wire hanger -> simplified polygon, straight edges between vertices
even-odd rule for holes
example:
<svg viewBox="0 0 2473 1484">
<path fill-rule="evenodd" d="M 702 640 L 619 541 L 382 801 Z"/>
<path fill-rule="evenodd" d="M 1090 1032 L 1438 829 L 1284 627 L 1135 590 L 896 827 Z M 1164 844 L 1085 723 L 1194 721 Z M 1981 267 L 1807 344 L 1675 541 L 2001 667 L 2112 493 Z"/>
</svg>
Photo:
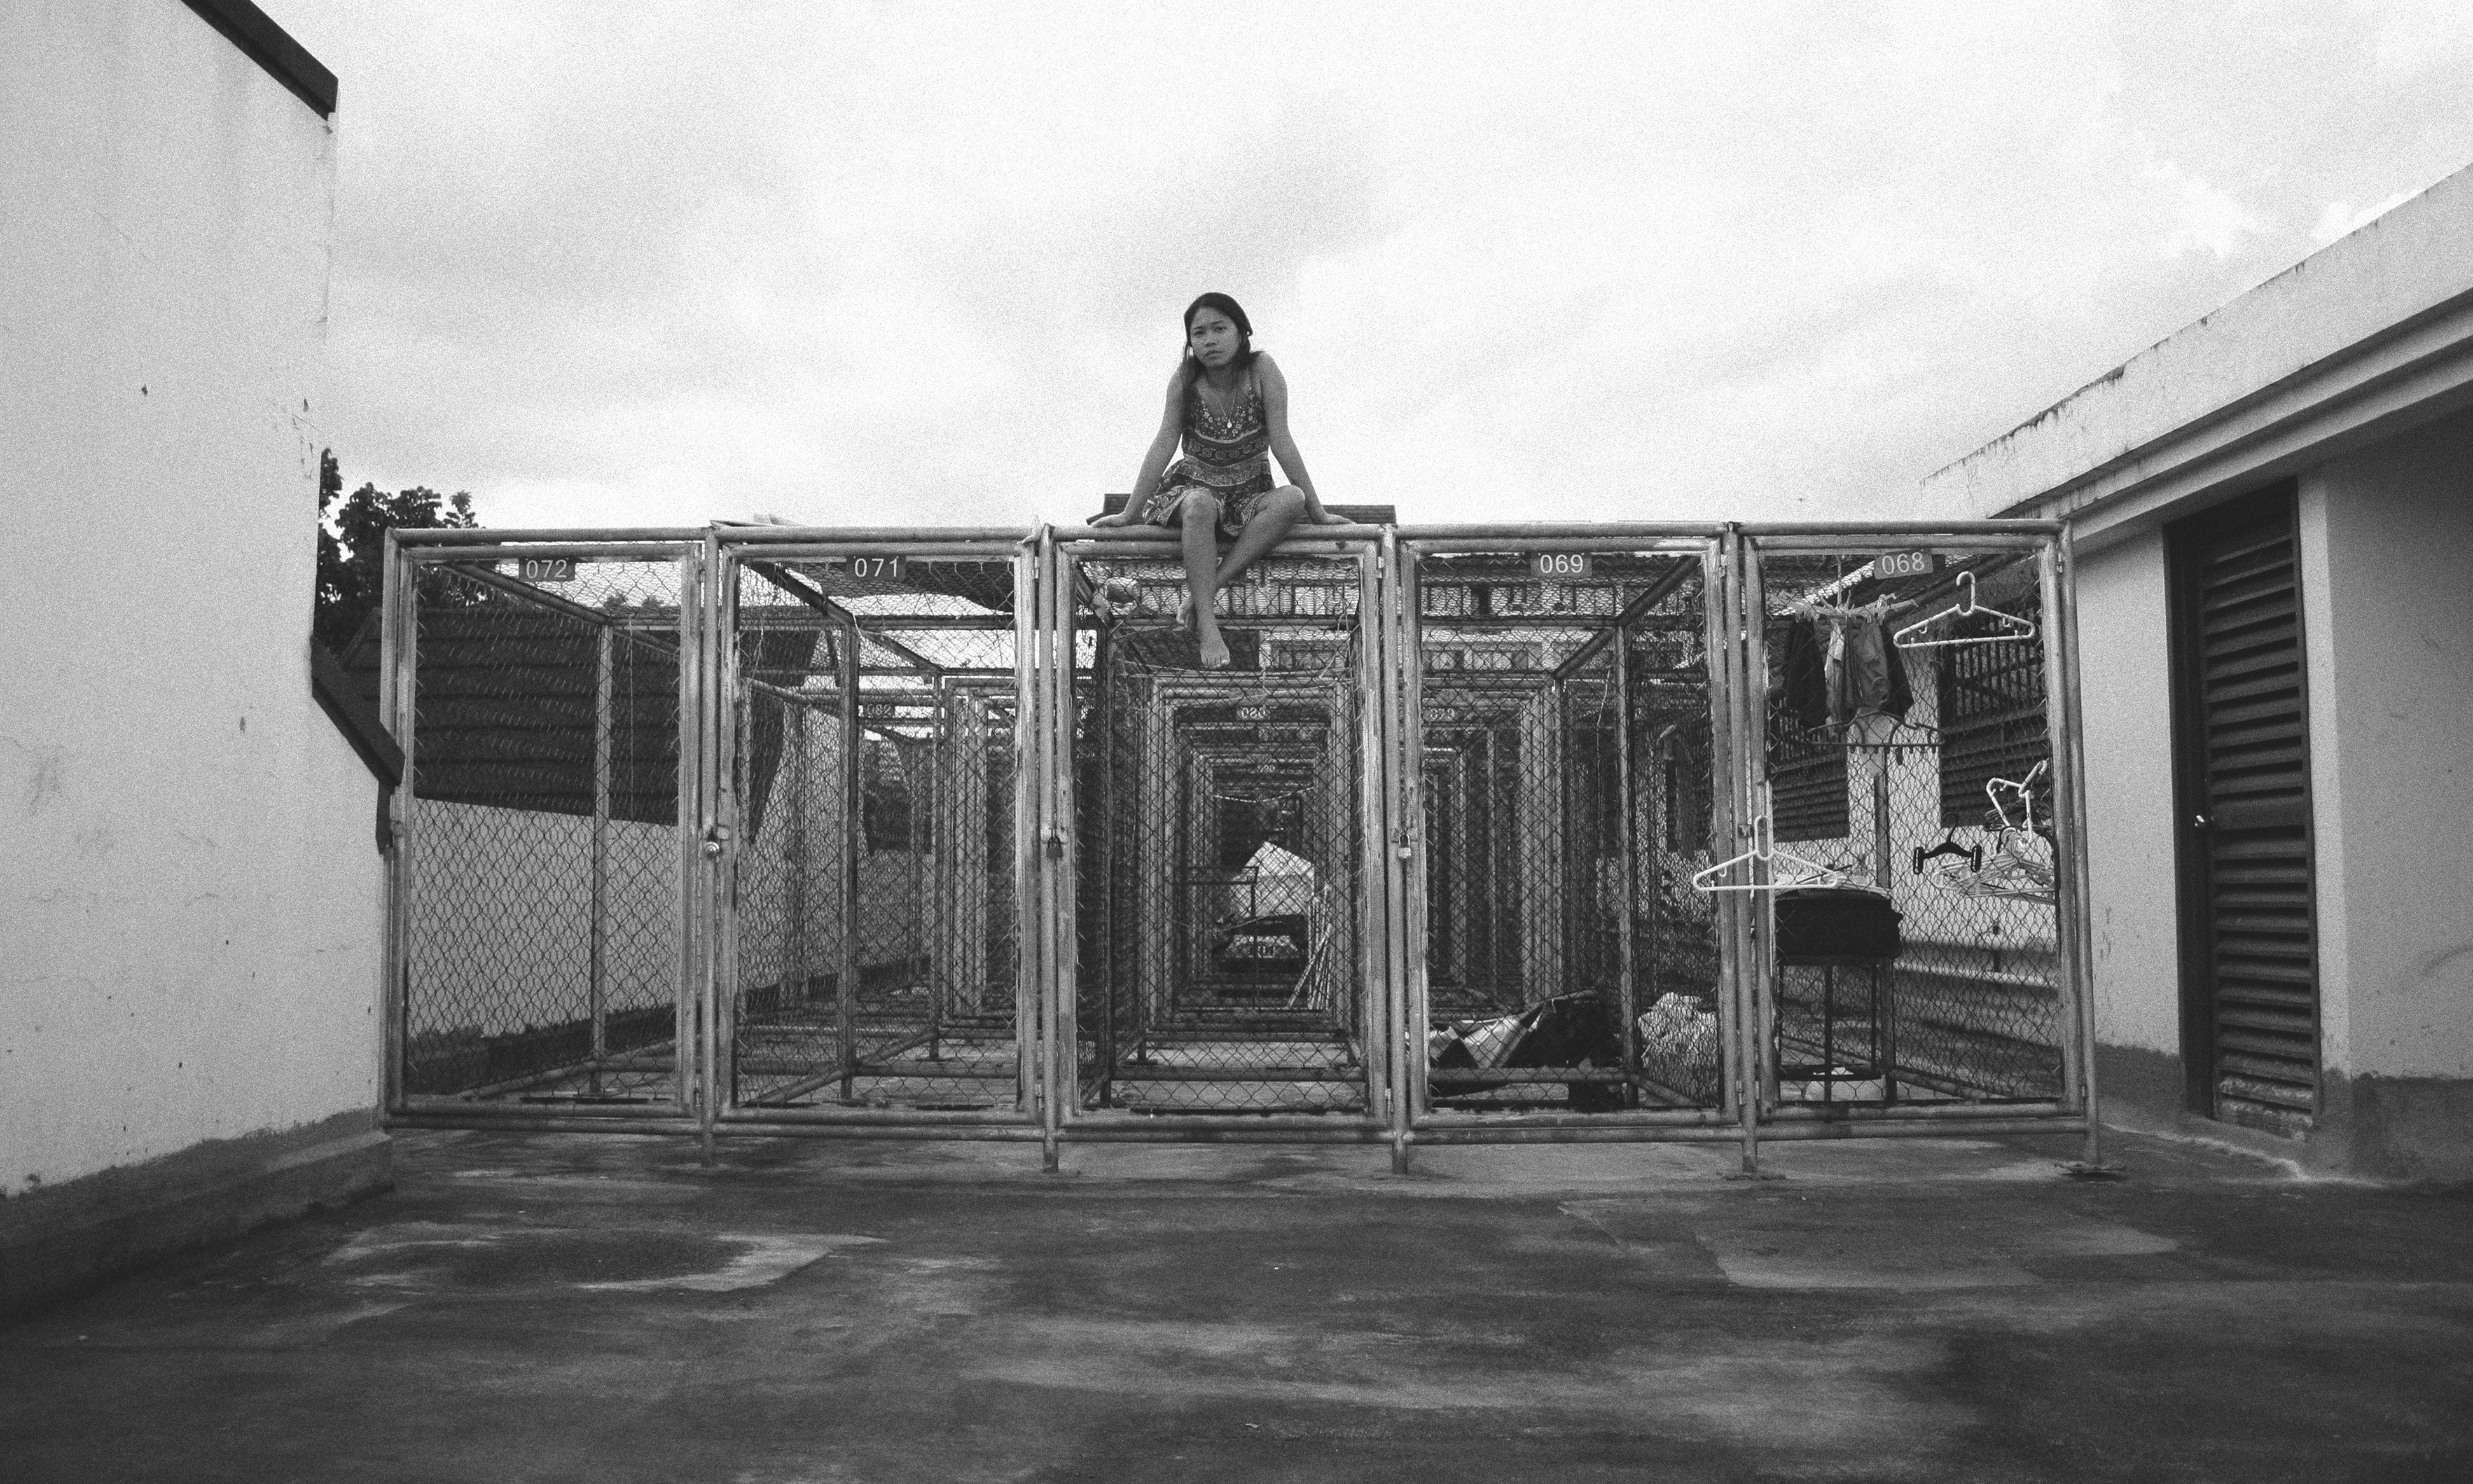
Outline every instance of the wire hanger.
<svg viewBox="0 0 2473 1484">
<path fill-rule="evenodd" d="M 1902 648 L 1954 647 L 1985 643 L 2011 642 L 2032 637 L 2038 633 L 2034 622 L 1992 608 L 1977 606 L 1975 575 L 1972 570 L 1961 570 L 1957 577 L 1961 594 L 1959 605 L 1941 610 L 1896 632 L 1892 638 Z M 1996 627 L 1993 633 L 1970 636 L 1920 637 L 1942 619 L 1973 617 L 1980 615 L 1992 620 Z"/>
<path fill-rule="evenodd" d="M 1842 886 L 1853 881 L 1845 873 L 1775 848 L 1771 819 L 1764 813 L 1753 824 L 1754 848 L 1697 873 L 1690 879 L 1693 889 L 1704 893 L 1757 892 L 1805 886 Z M 1746 884 L 1717 884 L 1714 878 L 1748 862 L 1768 866 L 1772 879 Z M 1778 875 L 1781 866 L 1789 874 Z"/>
</svg>

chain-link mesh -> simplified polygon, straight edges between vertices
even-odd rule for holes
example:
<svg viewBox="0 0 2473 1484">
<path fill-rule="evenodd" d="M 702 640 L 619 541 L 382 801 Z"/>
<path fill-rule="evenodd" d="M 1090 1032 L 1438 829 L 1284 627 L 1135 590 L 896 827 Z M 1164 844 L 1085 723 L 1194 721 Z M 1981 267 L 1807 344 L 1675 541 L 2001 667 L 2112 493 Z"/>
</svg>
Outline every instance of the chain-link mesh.
<svg viewBox="0 0 2473 1484">
<path fill-rule="evenodd" d="M 1703 565 L 1696 553 L 1593 553 L 1586 573 L 1509 552 L 1417 562 L 1420 850 L 1429 1106 L 1451 1111 L 1718 1108 L 1727 1100 L 1714 904 L 1691 877 L 1742 844 L 1717 838 Z M 723 1085 L 732 1108 L 1027 1109 L 1017 1003 L 1022 904 L 1015 900 L 1016 665 L 1011 562 L 775 561 L 748 552 L 729 594 L 718 816 L 736 826 L 717 874 Z M 1078 865 L 1079 1098 L 1084 1108 L 1169 1113 L 1365 1112 L 1373 1018 L 1364 959 L 1367 631 L 1357 558 L 1280 557 L 1223 595 L 1233 664 L 1209 671 L 1173 617 L 1184 576 L 1176 560 L 1082 561 L 1071 753 Z M 2047 1101 L 2062 1092 L 2063 1026 L 2039 569 L 2031 554 L 1980 553 L 1876 580 L 1866 555 L 1764 554 L 1766 761 L 1777 849 L 1826 874 L 1813 892 L 1759 897 L 1769 1097 L 1784 1105 Z M 681 562 L 632 557 L 554 569 L 488 560 L 414 564 L 412 788 L 402 847 L 402 1089 L 414 1099 L 666 1104 L 682 1091 Z"/>
<path fill-rule="evenodd" d="M 406 920 L 402 1087 L 408 1096 L 545 1102 L 654 1102 L 675 1096 L 681 911 L 679 793 L 680 567 L 673 560 L 531 563 L 562 580 L 524 581 L 519 562 L 420 565 L 410 648 L 416 685 L 410 730 L 415 784 L 402 860 Z"/>
<path fill-rule="evenodd" d="M 1715 1105 L 1721 1094 L 1720 1001 L 1711 906 L 1688 882 L 1708 858 L 1712 780 L 1703 574 L 1699 557 L 1596 553 L 1541 578 L 1529 554 L 1429 557 L 1416 574 L 1421 628 L 1429 1107 L 1468 1111 L 1547 1108 L 1572 1112 Z"/>
<path fill-rule="evenodd" d="M 992 605 L 1012 602 L 1009 562 L 770 562 L 750 559 L 737 575 L 735 639 L 738 663 L 730 771 L 740 831 L 732 851 L 736 972 L 732 1000 L 731 1091 L 735 1107 L 860 1107 L 970 1111 L 1016 1107 L 1020 1080 L 1016 1020 L 1018 917 L 1014 892 L 1015 642 L 1011 616 Z"/>
<path fill-rule="evenodd" d="M 1075 752 L 1081 889 L 1080 1091 L 1083 1107 L 1156 1112 L 1361 1112 L 1366 1106 L 1361 906 L 1362 798 L 1359 564 L 1356 559 L 1279 558 L 1261 562 L 1220 597 L 1231 665 L 1203 670 L 1194 638 L 1174 622 L 1185 575 L 1178 562 L 1090 561 L 1080 566 L 1090 590 L 1113 593 L 1084 618 L 1096 632 L 1078 671 Z"/>
<path fill-rule="evenodd" d="M 1873 578 L 1870 554 L 1764 556 L 1768 664 L 1766 717 L 1776 848 L 1842 878 L 1777 896 L 1761 930 L 1772 934 L 1775 1097 L 1784 1104 L 2041 1101 L 2062 1093 L 2061 1011 L 2040 586 L 2033 556 L 2000 552 L 1909 564 L 1931 568 L 1888 581 Z"/>
</svg>

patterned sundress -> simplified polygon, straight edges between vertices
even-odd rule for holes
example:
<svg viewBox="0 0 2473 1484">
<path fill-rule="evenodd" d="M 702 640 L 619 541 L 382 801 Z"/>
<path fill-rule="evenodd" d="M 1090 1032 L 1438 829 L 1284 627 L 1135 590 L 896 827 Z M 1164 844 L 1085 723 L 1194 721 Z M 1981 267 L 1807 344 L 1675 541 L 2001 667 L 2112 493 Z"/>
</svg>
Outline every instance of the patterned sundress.
<svg viewBox="0 0 2473 1484">
<path fill-rule="evenodd" d="M 1142 509 L 1141 524 L 1176 526 L 1184 498 L 1198 491 L 1219 499 L 1218 531 L 1230 539 L 1240 534 L 1256 501 L 1276 487 L 1269 467 L 1267 421 L 1261 395 L 1249 366 L 1242 374 L 1239 398 L 1234 410 L 1225 417 L 1211 410 L 1202 399 L 1202 379 L 1198 374 L 1185 394 L 1183 457 L 1170 467 Z"/>
</svg>

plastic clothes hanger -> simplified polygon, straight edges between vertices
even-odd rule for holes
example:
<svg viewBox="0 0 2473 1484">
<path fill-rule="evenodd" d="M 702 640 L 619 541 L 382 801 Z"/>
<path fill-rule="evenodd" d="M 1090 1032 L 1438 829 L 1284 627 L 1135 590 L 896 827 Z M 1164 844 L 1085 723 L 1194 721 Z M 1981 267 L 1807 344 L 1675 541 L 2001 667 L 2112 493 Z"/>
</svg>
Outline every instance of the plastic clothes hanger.
<svg viewBox="0 0 2473 1484">
<path fill-rule="evenodd" d="M 1937 845 L 1928 850 L 1920 846 L 1913 848 L 1913 869 L 1917 875 L 1925 874 L 1929 862 L 1940 857 L 1953 856 L 1965 860 L 1969 872 L 1981 871 L 1984 852 L 1981 846 L 1964 847 L 1957 844 L 1951 833 Z"/>
<path fill-rule="evenodd" d="M 2025 829 L 2005 828 L 2001 833 L 2001 845 L 1964 885 L 1957 888 L 1962 896 L 2024 900 L 2051 906 L 2057 901 L 2049 846 L 2042 837 Z"/>
<path fill-rule="evenodd" d="M 2016 641 L 2033 637 L 2037 631 L 2035 623 L 1999 610 L 1977 606 L 1975 574 L 1970 570 L 1960 570 L 1957 580 L 1961 594 L 1958 606 L 1945 608 L 1896 632 L 1892 637 L 1901 648 L 1915 649 Z M 1990 619 L 1996 627 L 1993 633 L 1979 635 L 1928 638 L 1921 636 L 1941 620 L 1980 616 Z"/>
<path fill-rule="evenodd" d="M 1847 885 L 1853 880 L 1847 874 L 1775 848 L 1770 817 L 1765 814 L 1754 821 L 1753 849 L 1698 872 L 1690 879 L 1693 889 L 1705 893 L 1770 891 L 1789 887 Z M 1717 884 L 1715 878 L 1749 862 L 1768 866 L 1771 877 L 1768 881 L 1744 884 Z"/>
<path fill-rule="evenodd" d="M 1993 778 L 1986 780 L 1984 789 L 2004 830 L 2034 830 L 2033 809 L 2033 786 L 2050 769 L 2049 759 L 2039 761 L 2022 779 L 2014 780 Z M 2022 819 L 2013 820 L 2003 801 L 2004 790 L 2015 797 L 2021 805 Z"/>
<path fill-rule="evenodd" d="M 2051 844 L 2033 828 L 2032 786 L 2049 769 L 2049 760 L 2043 760 L 2020 779 L 1990 778 L 1984 787 L 1999 822 L 1995 850 L 1984 855 L 1968 872 L 1945 871 L 1938 882 L 1944 889 L 1965 897 L 2023 900 L 2045 905 L 2057 904 Z M 2020 817 L 2014 820 L 2004 801 L 2005 792 L 2019 801 Z M 1933 853 L 1965 854 L 1946 846 Z M 1928 855 L 1919 849 L 1916 853 L 1919 867 Z"/>
</svg>

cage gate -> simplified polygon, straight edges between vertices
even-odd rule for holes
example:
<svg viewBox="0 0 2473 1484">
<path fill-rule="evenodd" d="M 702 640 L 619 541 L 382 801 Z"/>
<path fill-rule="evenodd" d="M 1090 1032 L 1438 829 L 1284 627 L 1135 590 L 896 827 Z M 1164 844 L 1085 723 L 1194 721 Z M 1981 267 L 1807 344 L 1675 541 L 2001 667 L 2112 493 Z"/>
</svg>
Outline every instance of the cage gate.
<svg viewBox="0 0 2473 1484">
<path fill-rule="evenodd" d="M 721 540 L 715 564 L 723 706 L 718 709 L 712 819 L 717 841 L 716 1117 L 731 1124 L 893 1124 L 1027 1134 L 1035 1116 L 1016 877 L 1020 655 L 1017 602 L 1024 561 L 1013 543 L 852 541 L 758 546 Z"/>
<path fill-rule="evenodd" d="M 715 530 L 397 533 L 382 618 L 348 656 L 406 750 L 389 871 L 387 1110 L 395 1122 L 1042 1139 L 1259 1139 L 1427 1141 L 1684 1138 L 1765 1138 L 2037 1126 L 2090 1130 L 2082 844 L 2068 548 L 2054 526 L 1999 521 L 1969 526 L 1339 528 L 1291 539 L 1221 595 L 1232 663 L 1207 670 L 1176 612 L 1184 574 L 1172 540 L 1113 532 Z"/>
<path fill-rule="evenodd" d="M 1410 880 L 1412 1122 L 1422 1139 L 1725 1136 L 1738 1010 L 1718 952 L 1728 902 L 1688 889 L 1722 840 L 1711 827 L 1728 755 L 1717 670 L 1724 663 L 1720 547 L 1714 537 L 1665 539 L 1411 539 L 1403 547 L 1407 592 L 1402 781 L 1420 844 Z"/>
<path fill-rule="evenodd" d="M 1805 531 L 1751 535 L 1743 541 L 1748 795 L 1776 854 L 1749 924 L 1760 1023 L 1754 1069 L 1764 1137 L 1836 1132 L 1870 1123 L 1875 1133 L 2015 1126 L 2018 1119 L 2088 1121 L 2080 779 L 2074 756 L 2076 688 L 2063 548 L 2047 535 L 1942 532 L 1872 536 Z"/>
<path fill-rule="evenodd" d="M 1366 539 L 1291 540 L 1221 594 L 1231 663 L 1204 669 L 1195 637 L 1177 618 L 1185 573 L 1171 547 L 1077 535 L 1053 543 L 1053 653 L 1072 659 L 1059 668 L 1061 823 L 1071 830 L 1070 902 L 1056 930 L 1074 949 L 1060 1014 L 1059 1057 L 1074 1073 L 1059 1099 L 1064 1137 L 1381 1139 L 1391 1132 L 1384 997 L 1386 938 L 1375 908 L 1385 874 L 1380 788 L 1382 542 Z"/>
<path fill-rule="evenodd" d="M 702 551 L 686 544 L 397 547 L 392 540 L 382 614 L 347 648 L 346 667 L 374 697 L 405 754 L 405 774 L 394 793 L 388 883 L 386 1102 L 393 1115 L 685 1118 L 695 1099 L 695 936 L 684 812 L 693 808 Z"/>
</svg>

